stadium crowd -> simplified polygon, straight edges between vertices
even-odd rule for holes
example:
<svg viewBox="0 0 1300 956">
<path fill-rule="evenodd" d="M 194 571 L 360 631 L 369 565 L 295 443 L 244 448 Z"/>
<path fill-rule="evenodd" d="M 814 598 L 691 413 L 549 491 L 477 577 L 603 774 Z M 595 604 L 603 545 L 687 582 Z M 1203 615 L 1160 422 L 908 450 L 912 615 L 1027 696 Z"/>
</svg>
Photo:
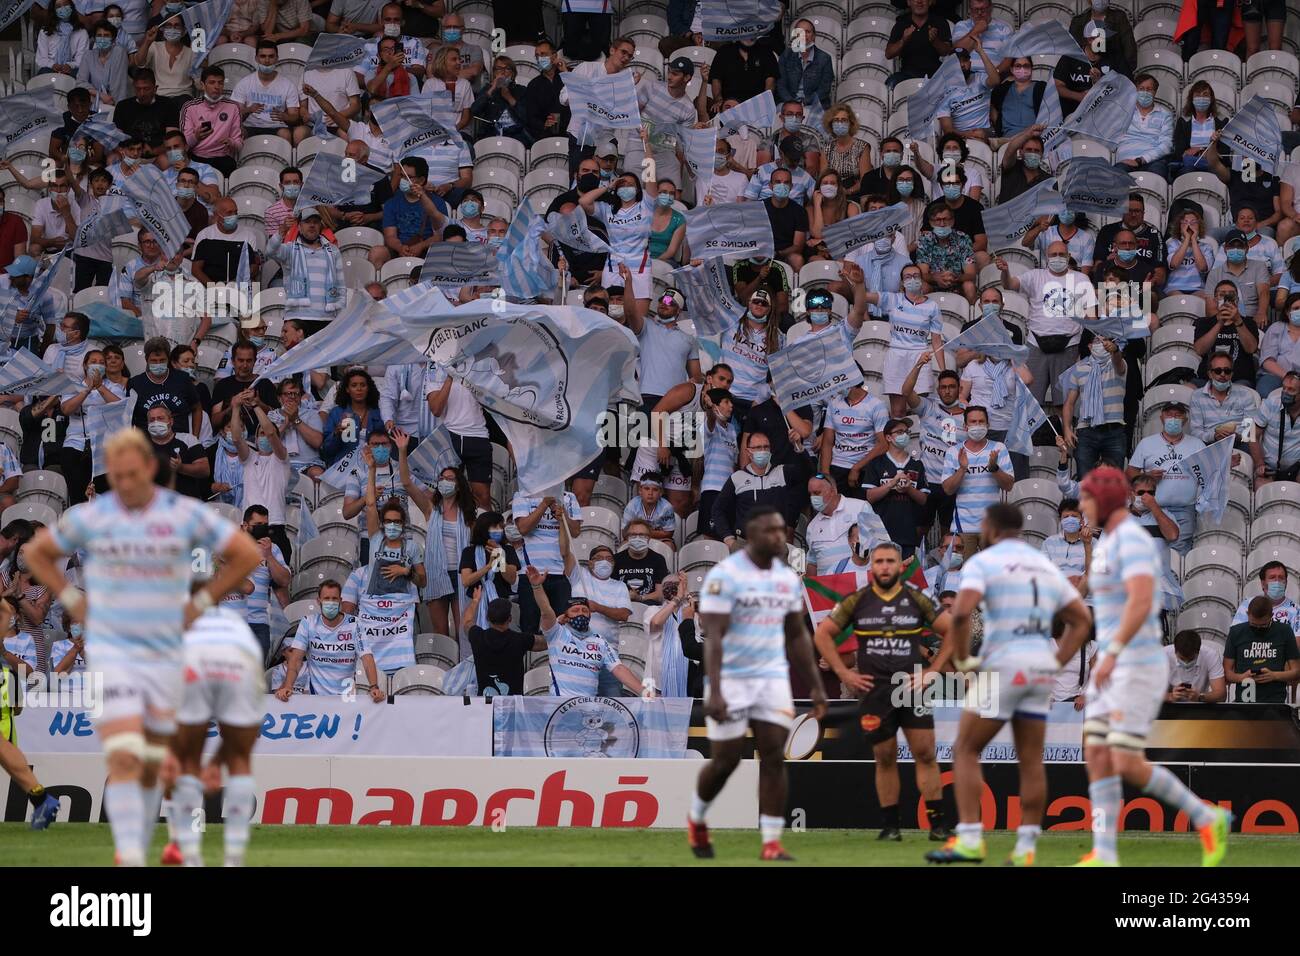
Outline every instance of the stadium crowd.
<svg viewBox="0 0 1300 956">
<path fill-rule="evenodd" d="M 67 100 L 63 122 L 38 149 L 19 140 L 0 163 L 0 289 L 13 291 L 2 335 L 81 384 L 68 394 L 0 396 L 0 587 L 20 611 L 4 659 L 40 672 L 83 668 L 80 629 L 29 575 L 21 552 L 38 527 L 106 488 L 94 467 L 87 409 L 125 401 L 157 451 L 161 482 L 230 513 L 259 543 L 264 563 L 224 605 L 241 613 L 262 642 L 276 693 L 398 692 L 702 694 L 702 653 L 693 618 L 703 573 L 737 547 L 747 511 L 776 505 L 812 577 L 865 570 L 869 557 L 858 515 L 870 508 L 947 607 L 988 505 L 1007 498 L 1026 512 L 1026 536 L 1083 586 L 1096 534 L 1079 512 L 1077 482 L 1099 462 L 1127 468 L 1134 512 L 1162 547 L 1172 700 L 1218 700 L 1258 668 L 1285 672 L 1297 654 L 1300 547 L 1300 163 L 1253 177 L 1215 136 L 1252 85 L 1272 91 L 1286 130 L 1300 121 L 1296 56 L 1283 49 L 1284 4 L 1243 7 L 1246 62 L 1228 50 L 1227 24 L 1175 46 L 1145 5 L 1090 0 L 1068 25 L 1088 57 L 1000 58 L 1000 48 L 1040 3 L 796 4 L 764 39 L 705 46 L 696 2 L 630 3 L 619 17 L 577 0 L 553 7 L 481 3 L 241 0 L 199 74 L 178 2 L 87 4 L 50 0 L 31 9 L 30 89 L 49 83 Z M 547 301 L 586 307 L 624 325 L 640 340 L 640 410 L 661 429 L 650 446 L 614 448 L 576 472 L 562 496 L 522 494 L 503 432 L 465 386 L 441 366 L 331 367 L 267 382 L 260 373 L 318 332 L 361 290 L 378 301 L 416 282 L 429 247 L 454 241 L 500 247 L 522 200 L 547 213 L 580 211 L 609 254 L 547 242 L 568 286 Z M 1038 220 L 1014 247 L 990 244 L 981 213 L 1054 175 L 1035 116 L 1051 83 L 1067 116 L 1108 71 L 1132 77 L 1139 104 L 1111 158 L 1134 183 L 1121 219 L 1097 221 L 1069 210 Z M 745 316 L 719 337 L 697 336 L 688 299 L 669 273 L 692 262 L 685 211 L 739 201 L 764 206 L 776 255 L 728 263 L 726 277 Z M 42 295 L 32 280 L 100 208 L 110 187 L 145 163 L 162 170 L 191 226 L 190 245 L 168 259 L 148 229 L 79 250 Z M 845 326 L 866 383 L 817 405 L 783 411 L 772 394 L 768 354 Z M 589 143 L 573 138 L 563 76 L 634 71 L 641 108 L 671 118 Z M 458 133 L 422 156 L 395 159 L 370 106 L 424 89 L 451 93 Z M 675 128 L 700 126 L 766 89 L 778 104 L 773 126 L 718 137 L 713 170 L 693 175 Z M 294 207 L 312 163 L 344 156 L 381 174 L 365 204 Z M 1218 523 L 1199 515 L 1185 457 L 1228 435 L 1237 445 L 1228 511 Z M 174 288 L 235 282 L 244 267 L 263 284 L 258 308 L 244 321 L 176 310 Z M 965 79 L 941 106 L 934 143 L 908 138 L 903 100 L 954 51 Z M 910 218 L 895 234 L 836 261 L 825 244 L 826 227 L 901 202 Z M 1021 364 L 943 345 L 986 316 L 1029 350 Z M 1010 454 L 1005 443 L 1019 380 L 1051 416 L 1028 455 Z M 320 33 L 353 34 L 369 44 L 358 69 L 302 69 Z M 379 601 L 409 616 L 400 640 L 368 647 L 356 621 Z M 109 305 L 141 320 L 142 339 L 93 338 L 87 304 Z M 1144 322 L 1151 334 L 1125 342 L 1096 338 L 1075 319 L 1119 314 Z M 408 460 L 438 430 L 460 459 L 426 482 Z M 127 139 L 111 151 L 77 129 L 105 109 Z M 1059 681 L 1058 700 L 1080 698 L 1087 654 Z M 494 293 L 491 285 L 449 290 L 459 303 Z M 1259 699 L 1285 699 L 1287 683 L 1262 684 Z"/>
</svg>

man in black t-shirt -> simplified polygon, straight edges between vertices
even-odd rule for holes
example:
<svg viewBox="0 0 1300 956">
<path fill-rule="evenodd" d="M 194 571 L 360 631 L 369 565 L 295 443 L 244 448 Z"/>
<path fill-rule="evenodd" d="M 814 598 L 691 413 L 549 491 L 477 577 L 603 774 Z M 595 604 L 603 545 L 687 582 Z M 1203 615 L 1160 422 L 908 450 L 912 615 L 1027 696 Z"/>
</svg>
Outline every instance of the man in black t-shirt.
<svg viewBox="0 0 1300 956">
<path fill-rule="evenodd" d="M 949 23 L 931 10 L 932 0 L 907 0 L 908 13 L 899 16 L 891 32 L 885 50 L 885 58 L 898 58 L 900 70 L 891 76 L 887 82 L 890 87 L 903 80 L 930 76 L 939 68 L 942 58 L 954 52 Z"/>
<path fill-rule="evenodd" d="M 773 236 L 773 244 L 777 258 L 787 263 L 797 274 L 804 264 L 804 251 L 809 228 L 809 220 L 806 210 L 790 198 L 793 179 L 789 169 L 779 167 L 771 172 L 770 181 L 773 195 L 764 201 Z"/>
<path fill-rule="evenodd" d="M 157 404 L 148 411 L 146 427 L 152 446 L 162 468 L 159 473 L 160 478 L 168 474 L 173 480 L 168 484 L 179 493 L 202 500 L 208 496 L 211 480 L 211 467 L 204 448 L 192 434 L 178 435 L 174 430 L 172 413 L 165 404 Z"/>
<path fill-rule="evenodd" d="M 901 547 L 904 559 L 910 558 L 921 541 L 921 528 L 928 503 L 929 487 L 924 465 L 909 449 L 909 422 L 905 419 L 891 419 L 884 429 L 889 451 L 871 460 L 864 470 L 862 478 L 866 499 L 889 532 L 889 539 Z"/>
<path fill-rule="evenodd" d="M 170 344 L 166 338 L 158 336 L 148 340 L 145 344 L 146 371 L 131 378 L 128 384 L 129 391 L 138 395 L 131 420 L 134 427 L 145 430 L 148 410 L 158 404 L 165 404 L 173 415 L 175 431 L 183 433 L 194 433 L 193 415 L 202 411 L 201 399 L 192 379 L 188 374 L 170 366 Z"/>
<path fill-rule="evenodd" d="M 1068 118 L 1102 75 L 1100 63 L 1101 55 L 1088 44 L 1085 48 L 1086 58 L 1082 59 L 1066 56 L 1060 58 L 1053 72 L 1053 81 L 1057 86 L 1063 118 Z"/>
<path fill-rule="evenodd" d="M 1230 627 L 1224 648 L 1224 670 L 1228 683 L 1238 685 L 1237 702 L 1282 703 L 1286 701 L 1287 684 L 1300 674 L 1300 651 L 1297 647 L 1295 634 L 1286 622 L 1273 620 L 1273 608 L 1269 599 L 1262 595 L 1253 599 L 1247 609 L 1248 621 Z"/>
<path fill-rule="evenodd" d="M 232 410 L 231 399 L 237 394 L 252 387 L 256 378 L 254 371 L 258 347 L 246 340 L 240 340 L 232 348 L 232 373 L 229 377 L 219 380 L 214 387 L 212 397 L 212 422 L 214 431 L 219 432 L 225 428 L 231 416 Z M 252 407 L 244 406 L 242 412 L 246 435 L 250 437 L 256 434 L 257 422 Z M 269 382 L 263 381 L 256 390 L 260 401 L 268 408 L 275 389 Z"/>
<path fill-rule="evenodd" d="M 644 603 L 658 603 L 661 598 L 661 583 L 668 575 L 668 568 L 663 556 L 649 549 L 650 525 L 642 519 L 633 519 L 626 528 L 627 547 L 615 554 L 613 577 L 628 587 L 632 600 Z"/>
<path fill-rule="evenodd" d="M 161 138 L 166 130 L 179 127 L 180 102 L 158 95 L 156 77 L 153 69 L 141 68 L 135 71 L 133 82 L 134 97 L 124 99 L 117 104 L 113 113 L 113 123 L 125 133 L 148 142 Z"/>
<path fill-rule="evenodd" d="M 525 656 L 529 650 L 545 650 L 545 639 L 530 637 L 510 628 L 511 604 L 509 598 L 497 598 L 490 601 L 487 608 L 488 628 L 470 625 L 467 633 L 474 660 L 479 696 L 488 698 L 500 695 L 520 695 L 524 693 L 523 680 L 525 668 Z M 466 611 L 465 621 L 474 621 L 485 589 L 478 587 Z"/>
<path fill-rule="evenodd" d="M 1134 262 L 1126 267 L 1131 271 L 1135 266 L 1139 269 L 1149 266 L 1150 270 L 1137 281 L 1150 281 L 1155 287 L 1163 286 L 1167 277 L 1165 240 L 1160 231 L 1146 221 L 1145 203 L 1141 194 L 1134 192 L 1129 195 L 1122 220 L 1104 225 L 1098 232 L 1094 247 L 1093 279 L 1098 281 L 1107 267 L 1115 265 L 1119 257 L 1112 258 L 1118 235 L 1125 230 L 1132 232 L 1136 241 L 1137 254 Z"/>
</svg>

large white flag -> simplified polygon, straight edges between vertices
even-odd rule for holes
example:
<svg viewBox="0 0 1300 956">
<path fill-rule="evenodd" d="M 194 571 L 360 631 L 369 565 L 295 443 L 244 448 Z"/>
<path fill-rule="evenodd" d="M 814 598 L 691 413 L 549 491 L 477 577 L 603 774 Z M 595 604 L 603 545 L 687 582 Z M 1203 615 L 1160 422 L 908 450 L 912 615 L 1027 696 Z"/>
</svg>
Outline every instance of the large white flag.
<svg viewBox="0 0 1300 956">
<path fill-rule="evenodd" d="M 703 39 L 707 42 L 733 42 L 749 39 L 756 39 L 768 33 L 782 15 L 782 5 L 780 0 L 708 0 L 700 6 L 699 15 Z"/>
<path fill-rule="evenodd" d="M 485 244 L 476 242 L 468 243 L 434 242 L 429 247 L 423 264 L 420 270 L 420 284 L 430 283 L 444 290 L 458 290 L 465 285 L 488 286 L 497 284 L 498 264 L 494 249 Z"/>
<path fill-rule="evenodd" d="M 891 237 L 896 230 L 910 221 L 911 214 L 905 204 L 898 203 L 880 209 L 861 213 L 826 227 L 824 231 L 824 241 L 832 256 L 837 260 L 841 260 L 872 243 L 878 238 Z"/>
<path fill-rule="evenodd" d="M 683 154 L 692 177 L 696 183 L 696 195 L 703 197 L 708 190 L 714 171 L 714 158 L 716 154 L 717 128 L 716 123 L 703 128 L 686 128 L 681 131 L 684 147 Z"/>
<path fill-rule="evenodd" d="M 182 9 L 181 16 L 190 37 L 190 46 L 194 54 L 190 72 L 192 78 L 200 75 L 209 52 L 218 45 L 218 40 L 233 10 L 234 0 L 208 0 Z"/>
<path fill-rule="evenodd" d="M 321 153 L 313 161 L 305 177 L 304 182 L 294 206 L 295 210 L 323 205 L 343 205 L 368 203 L 373 185 L 385 177 L 383 173 L 367 165 L 358 163 L 333 154 Z"/>
<path fill-rule="evenodd" d="M 743 101 L 736 106 L 720 113 L 717 118 L 718 128 L 718 135 L 725 137 L 735 135 L 745 128 L 764 131 L 772 127 L 776 121 L 777 109 L 772 91 L 765 89 L 762 93 Z"/>
<path fill-rule="evenodd" d="M 1028 456 L 1033 454 L 1033 435 L 1043 424 L 1048 422 L 1048 417 L 1021 378 L 1017 375 L 1015 379 L 1012 413 L 1012 420 L 1004 443 L 1009 451 Z"/>
<path fill-rule="evenodd" d="M 855 361 L 846 336 L 828 331 L 820 334 L 808 335 L 768 356 L 769 371 L 772 377 L 772 392 L 783 412 L 788 413 L 800 407 L 817 403 L 847 392 L 851 387 L 864 383 L 861 370 Z"/>
<path fill-rule="evenodd" d="M 5 29 L 19 18 L 31 7 L 33 0 L 8 0 L 0 6 L 0 30 Z"/>
<path fill-rule="evenodd" d="M 1121 215 L 1126 206 L 1127 198 L 1133 187 L 1133 181 L 1127 172 L 1116 168 L 1109 161 L 1096 157 L 1075 157 L 1066 167 L 1060 179 L 1060 193 L 1066 208 L 1076 211 L 1115 217 Z"/>
<path fill-rule="evenodd" d="M 561 73 L 561 79 L 568 93 L 571 116 L 569 131 L 583 145 L 591 143 L 601 130 L 622 129 L 640 129 L 641 123 L 637 90 L 631 70 L 623 70 L 617 73 L 590 77 L 578 76 L 572 73 Z"/>
<path fill-rule="evenodd" d="M 1083 60 L 1086 56 L 1063 22 L 1056 20 L 1046 20 L 1026 23 L 1006 42 L 999 54 L 1002 59 L 1012 59 L 1048 55 L 1061 55 Z"/>
<path fill-rule="evenodd" d="M 1091 89 L 1068 119 L 1060 126 L 1044 131 L 1044 150 L 1051 151 L 1058 147 L 1062 140 L 1072 135 L 1083 135 L 1107 144 L 1112 147 L 1116 146 L 1127 130 L 1136 108 L 1136 89 L 1133 83 L 1121 74 L 1113 71 L 1104 75 Z"/>
<path fill-rule="evenodd" d="M 1282 154 L 1280 124 L 1272 104 L 1255 93 L 1230 119 L 1220 133 L 1220 139 L 1232 152 L 1256 162 L 1269 174 L 1277 173 Z"/>
<path fill-rule="evenodd" d="M 400 159 L 419 154 L 427 159 L 433 154 L 433 147 L 457 138 L 458 134 L 437 120 L 431 113 L 428 100 L 419 96 L 403 96 L 372 103 L 371 111 L 383 134 L 392 149 L 395 158 Z"/>
<path fill-rule="evenodd" d="M 745 307 L 736 300 L 723 261 L 717 258 L 704 261 L 700 266 L 684 266 L 670 273 L 672 280 L 683 293 L 691 319 L 698 335 L 707 336 L 734 330 L 746 311 Z"/>
<path fill-rule="evenodd" d="M 190 224 L 181 210 L 162 171 L 152 164 L 142 164 L 130 175 L 119 178 L 114 184 L 132 203 L 136 217 L 156 237 L 165 257 L 170 258 L 180 251 L 190 231 Z"/>
<path fill-rule="evenodd" d="M 330 70 L 357 66 L 367 57 L 365 40 L 348 35 L 338 34 L 319 34 L 305 66 L 305 70 Z"/>
<path fill-rule="evenodd" d="M 1018 244 L 1023 236 L 1033 227 L 1038 216 L 1057 214 L 1065 208 L 1061 196 L 1055 189 L 1057 178 L 1047 178 L 1009 201 L 992 207 L 982 212 L 989 249 L 995 250 Z"/>
<path fill-rule="evenodd" d="M 1184 458 L 1180 466 L 1182 472 L 1192 477 L 1197 482 L 1197 494 L 1196 507 L 1197 513 L 1206 515 L 1216 522 L 1221 521 L 1228 499 L 1235 436 L 1230 435 Z"/>
<path fill-rule="evenodd" d="M 1045 83 L 1044 93 L 1034 122 L 1043 128 L 1043 138 L 1063 124 L 1063 112 L 1059 95 L 1054 82 Z M 1062 164 L 1072 157 L 1072 147 L 1068 138 L 1062 135 L 1051 149 L 1044 147 L 1044 160 L 1049 168 L 1059 170 Z"/>
<path fill-rule="evenodd" d="M 686 236 L 693 258 L 706 259 L 728 256 L 733 258 L 754 257 L 770 258 L 776 255 L 771 225 L 765 204 L 757 202 L 732 202 L 723 204 L 699 205 L 686 213 Z"/>
<path fill-rule="evenodd" d="M 1023 364 L 1027 358 L 1029 350 L 1027 346 L 1014 343 L 1008 330 L 998 317 L 982 316 L 978 321 L 946 343 L 945 350 L 956 351 L 962 349 L 969 349 L 979 354 L 999 360 L 1009 360 L 1016 364 Z"/>
<path fill-rule="evenodd" d="M 591 232 L 585 211 L 579 206 L 575 206 L 569 213 L 553 212 L 547 218 L 547 230 L 555 240 L 573 249 L 585 252 L 600 253 L 610 253 L 610 248 L 606 242 Z"/>
<path fill-rule="evenodd" d="M 24 136 L 35 134 L 50 128 L 60 121 L 62 113 L 53 87 L 44 87 L 3 98 L 4 108 L 0 112 L 0 134 L 7 145 Z"/>
<path fill-rule="evenodd" d="M 905 105 L 907 113 L 908 135 L 914 139 L 928 139 L 933 132 L 935 119 L 938 110 L 952 90 L 966 85 L 957 56 L 950 54 L 942 62 L 938 70 L 922 83 L 921 87 L 907 98 Z"/>
<path fill-rule="evenodd" d="M 0 368 L 0 395 L 46 396 L 67 394 L 81 390 L 81 384 L 60 370 L 49 365 L 28 350 L 20 347 Z"/>
<path fill-rule="evenodd" d="M 84 409 L 86 416 L 86 425 L 92 451 L 92 477 L 97 477 L 106 473 L 106 447 L 107 439 L 120 430 L 129 426 L 134 405 L 134 397 L 100 405 L 86 405 Z"/>
</svg>

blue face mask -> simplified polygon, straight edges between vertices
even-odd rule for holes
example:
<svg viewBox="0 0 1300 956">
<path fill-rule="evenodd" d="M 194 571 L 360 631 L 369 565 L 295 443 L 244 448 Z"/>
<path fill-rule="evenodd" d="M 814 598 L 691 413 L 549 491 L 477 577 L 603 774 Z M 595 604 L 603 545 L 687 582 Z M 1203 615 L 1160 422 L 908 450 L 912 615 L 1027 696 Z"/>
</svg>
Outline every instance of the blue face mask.
<svg viewBox="0 0 1300 956">
<path fill-rule="evenodd" d="M 849 122 L 840 121 L 832 122 L 832 130 L 835 136 L 845 136 L 849 134 L 850 126 Z"/>
<path fill-rule="evenodd" d="M 896 183 L 897 191 L 901 198 L 907 198 L 912 195 L 914 188 L 914 182 L 910 181 L 900 181 Z"/>
<path fill-rule="evenodd" d="M 1076 217 L 1076 213 L 1071 210 L 1065 210 L 1058 214 L 1058 221 L 1064 225 L 1072 225 L 1075 221 Z"/>
<path fill-rule="evenodd" d="M 1253 240 L 1257 235 L 1257 230 L 1251 230 L 1248 232 L 1244 232 L 1245 238 L 1249 241 Z"/>
<path fill-rule="evenodd" d="M 627 186 L 622 186 L 617 189 L 617 197 L 623 202 L 632 202 L 636 197 L 636 191 L 635 187 Z"/>
<path fill-rule="evenodd" d="M 110 37 L 96 37 L 94 41 L 94 46 L 97 51 L 101 52 L 105 52 L 112 48 L 113 41 Z"/>
<path fill-rule="evenodd" d="M 943 188 L 943 192 L 946 199 L 951 200 L 955 200 L 961 196 L 962 188 L 960 184 L 946 184 Z"/>
<path fill-rule="evenodd" d="M 1164 430 L 1167 435 L 1174 437 L 1181 435 L 1183 431 L 1183 420 L 1180 418 L 1171 418 L 1164 422 Z"/>
<path fill-rule="evenodd" d="M 672 205 L 674 201 L 673 195 L 669 193 L 661 193 L 656 198 L 657 204 L 661 207 L 668 207 Z"/>
<path fill-rule="evenodd" d="M 828 323 L 830 319 L 830 312 L 820 309 L 815 311 L 810 310 L 808 314 L 810 323 L 814 325 L 822 325 Z"/>
<path fill-rule="evenodd" d="M 810 502 L 814 512 L 821 513 L 825 507 L 825 500 L 823 496 L 819 495 L 814 495 L 810 497 Z"/>
<path fill-rule="evenodd" d="M 257 72 L 261 75 L 269 75 L 275 73 L 277 69 L 277 64 L 270 64 L 270 65 L 259 63 L 257 65 Z"/>
<path fill-rule="evenodd" d="M 1238 264 L 1245 261 L 1247 256 L 1246 250 L 1238 248 L 1228 249 L 1226 255 L 1228 262 Z"/>
<path fill-rule="evenodd" d="M 901 153 L 893 151 L 883 153 L 883 165 L 886 167 L 898 167 L 901 163 Z"/>
<path fill-rule="evenodd" d="M 1215 391 L 1222 393 L 1228 391 L 1231 386 L 1231 380 L 1227 379 L 1216 379 L 1211 379 L 1211 383 Z"/>
<path fill-rule="evenodd" d="M 785 130 L 789 132 L 795 132 L 799 130 L 802 124 L 801 118 L 796 116 L 785 116 L 783 124 Z"/>
<path fill-rule="evenodd" d="M 73 623 L 70 625 L 69 632 L 70 636 L 75 639 L 81 639 L 84 629 L 82 625 L 77 623 Z"/>
<path fill-rule="evenodd" d="M 536 58 L 536 64 L 539 71 L 544 72 L 549 70 L 552 62 L 550 57 L 543 56 Z"/>
<path fill-rule="evenodd" d="M 1038 153 L 1023 153 L 1023 159 L 1026 167 L 1030 169 L 1037 169 L 1041 165 L 1042 155 Z"/>
<path fill-rule="evenodd" d="M 1207 112 L 1211 106 L 1211 99 L 1208 97 L 1193 97 L 1193 105 L 1194 109 L 1200 112 Z"/>
<path fill-rule="evenodd" d="M 1136 101 L 1139 106 L 1143 108 L 1149 108 L 1154 103 L 1154 92 L 1139 90 L 1136 95 Z"/>
<path fill-rule="evenodd" d="M 456 43 L 460 41 L 462 36 L 462 31 L 458 28 L 446 28 L 443 32 L 444 39 L 449 43 Z"/>
<path fill-rule="evenodd" d="M 376 465 L 384 465 L 388 463 L 390 459 L 390 451 L 387 445 L 372 446 L 372 453 L 374 461 Z"/>
<path fill-rule="evenodd" d="M 791 184 L 779 183 L 772 187 L 773 196 L 779 199 L 785 199 L 789 198 L 791 191 Z"/>
<path fill-rule="evenodd" d="M 56 15 L 60 20 L 67 20 L 71 18 L 73 11 L 73 7 L 71 6 L 57 8 Z"/>
<path fill-rule="evenodd" d="M 162 378 L 168 375 L 169 365 L 166 363 L 148 363 L 148 373 L 156 378 Z"/>
<path fill-rule="evenodd" d="M 1117 249 L 1116 252 L 1119 261 L 1126 264 L 1132 263 L 1136 259 L 1138 251 L 1135 249 Z"/>
<path fill-rule="evenodd" d="M 288 184 L 282 187 L 282 192 L 285 199 L 296 199 L 300 193 L 301 187 L 295 184 Z"/>
<path fill-rule="evenodd" d="M 410 192 L 412 185 L 408 179 L 402 179 L 399 183 L 399 190 L 404 194 Z"/>
<path fill-rule="evenodd" d="M 489 538 L 494 542 L 499 544 L 503 542 L 504 538 L 504 530 L 489 530 Z"/>
<path fill-rule="evenodd" d="M 771 452 L 767 450 L 757 451 L 752 454 L 752 460 L 755 465 L 760 468 L 765 468 L 771 463 Z"/>
<path fill-rule="evenodd" d="M 265 337 L 261 336 L 249 336 L 249 342 L 259 348 L 265 345 Z"/>
<path fill-rule="evenodd" d="M 952 233 L 954 227 L 944 226 L 935 226 L 931 228 L 936 237 L 942 239 L 948 238 Z"/>
<path fill-rule="evenodd" d="M 1061 529 L 1063 533 L 1070 534 L 1078 533 L 1081 528 L 1081 519 L 1075 515 L 1061 519 Z"/>
<path fill-rule="evenodd" d="M 489 246 L 495 248 L 503 247 L 506 237 L 502 236 L 490 236 L 487 241 Z"/>
<path fill-rule="evenodd" d="M 1000 313 L 1001 307 L 997 302 L 989 302 L 987 303 L 982 303 L 981 307 L 982 317 L 997 318 Z"/>
<path fill-rule="evenodd" d="M 399 522 L 390 522 L 386 521 L 383 525 L 384 533 L 387 540 L 395 540 L 401 537 L 403 530 L 403 524 Z"/>
<path fill-rule="evenodd" d="M 266 436 L 263 435 L 258 437 L 258 447 L 261 452 L 268 454 L 272 452 L 273 448 L 271 440 Z"/>
<path fill-rule="evenodd" d="M 463 218 L 474 218 L 480 213 L 480 207 L 478 203 L 470 200 L 461 203 L 460 211 Z"/>
<path fill-rule="evenodd" d="M 330 620 L 334 619 L 340 614 L 341 604 L 339 601 L 321 601 L 320 606 L 321 614 L 325 619 Z"/>
<path fill-rule="evenodd" d="M 235 230 L 238 225 L 238 216 L 226 216 L 222 218 L 222 224 L 225 229 L 231 231 Z"/>
<path fill-rule="evenodd" d="M 86 150 L 74 147 L 70 147 L 68 151 L 68 157 L 70 161 L 75 164 L 79 164 L 85 161 L 87 154 Z"/>
<path fill-rule="evenodd" d="M 1285 595 L 1286 583 L 1281 581 L 1270 581 L 1267 585 L 1267 594 L 1270 599 L 1276 601 L 1281 600 Z"/>
</svg>

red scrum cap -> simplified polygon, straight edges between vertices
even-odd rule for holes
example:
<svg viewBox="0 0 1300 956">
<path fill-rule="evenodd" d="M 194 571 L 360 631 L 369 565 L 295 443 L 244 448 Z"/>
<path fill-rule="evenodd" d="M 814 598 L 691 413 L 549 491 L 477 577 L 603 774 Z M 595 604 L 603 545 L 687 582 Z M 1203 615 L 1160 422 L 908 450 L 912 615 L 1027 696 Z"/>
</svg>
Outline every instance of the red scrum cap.
<svg viewBox="0 0 1300 956">
<path fill-rule="evenodd" d="M 1091 470 L 1080 483 L 1080 492 L 1092 498 L 1097 506 L 1096 520 L 1103 524 L 1115 510 L 1126 508 L 1132 492 L 1130 484 L 1123 471 L 1113 466 L 1098 466 Z"/>
</svg>

